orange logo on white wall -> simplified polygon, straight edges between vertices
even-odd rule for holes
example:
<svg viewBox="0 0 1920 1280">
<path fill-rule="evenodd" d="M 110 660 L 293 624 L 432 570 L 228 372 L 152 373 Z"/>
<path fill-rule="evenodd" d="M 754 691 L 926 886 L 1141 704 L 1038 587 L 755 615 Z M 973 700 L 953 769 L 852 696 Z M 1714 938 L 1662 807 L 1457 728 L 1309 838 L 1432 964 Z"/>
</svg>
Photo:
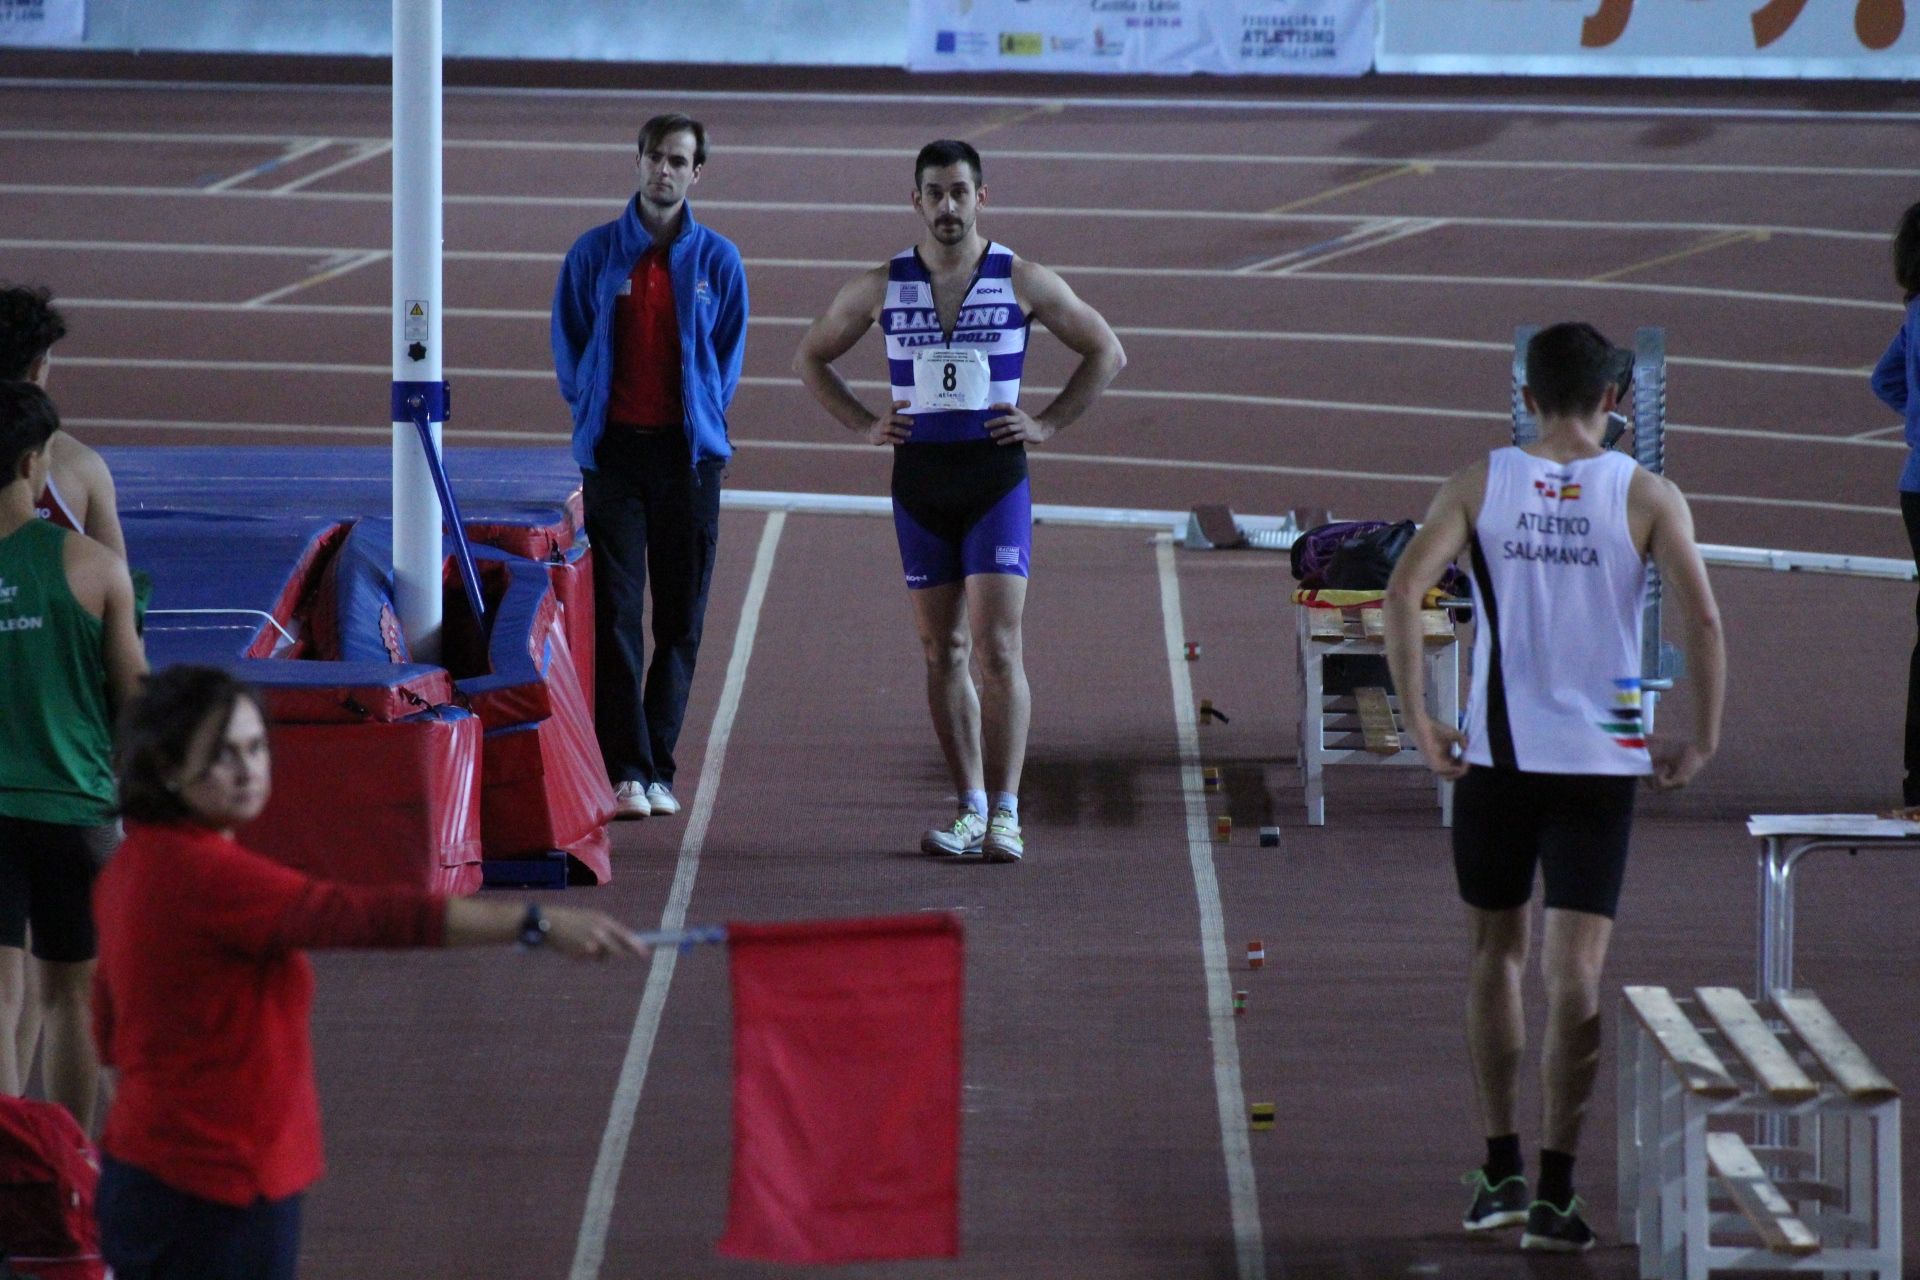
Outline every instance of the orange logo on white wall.
<svg viewBox="0 0 1920 1280">
<path fill-rule="evenodd" d="M 1902 34 L 1905 19 L 1904 0 L 1856 0 L 1854 27 L 1861 44 L 1870 51 L 1890 48 Z M 1600 0 L 1599 8 L 1582 22 L 1581 45 L 1588 48 L 1603 48 L 1616 42 L 1624 32 L 1632 13 L 1634 0 Z M 1788 32 L 1807 5 L 1808 0 L 1767 0 L 1751 17 L 1755 48 L 1763 49 L 1773 44 Z"/>
</svg>

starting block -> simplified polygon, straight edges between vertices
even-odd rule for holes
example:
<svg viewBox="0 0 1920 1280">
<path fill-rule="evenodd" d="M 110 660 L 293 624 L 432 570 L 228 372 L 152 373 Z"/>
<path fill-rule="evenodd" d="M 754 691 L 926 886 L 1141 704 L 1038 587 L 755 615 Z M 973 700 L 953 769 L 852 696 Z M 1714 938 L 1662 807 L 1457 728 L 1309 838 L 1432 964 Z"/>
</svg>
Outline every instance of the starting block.
<svg viewBox="0 0 1920 1280">
<path fill-rule="evenodd" d="M 1651 1280 L 1700 1280 L 1722 1271 L 1837 1273 L 1891 1280 L 1901 1273 L 1899 1094 L 1811 992 L 1778 991 L 1759 1008 L 1733 988 L 1701 988 L 1688 1000 L 1659 987 L 1628 986 L 1624 991 L 1619 1062 L 1619 1207 L 1621 1236 L 1641 1247 L 1640 1275 Z"/>
</svg>

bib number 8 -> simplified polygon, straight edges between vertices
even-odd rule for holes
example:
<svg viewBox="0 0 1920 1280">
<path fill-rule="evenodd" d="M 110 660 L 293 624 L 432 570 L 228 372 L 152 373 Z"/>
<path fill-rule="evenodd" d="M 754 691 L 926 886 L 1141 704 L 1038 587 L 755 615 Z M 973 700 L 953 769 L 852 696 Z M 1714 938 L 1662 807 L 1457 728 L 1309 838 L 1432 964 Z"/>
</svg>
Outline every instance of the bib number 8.
<svg viewBox="0 0 1920 1280">
<path fill-rule="evenodd" d="M 944 365 L 942 384 L 943 391 L 951 392 L 957 389 L 957 366 L 953 363 L 949 362 Z"/>
</svg>

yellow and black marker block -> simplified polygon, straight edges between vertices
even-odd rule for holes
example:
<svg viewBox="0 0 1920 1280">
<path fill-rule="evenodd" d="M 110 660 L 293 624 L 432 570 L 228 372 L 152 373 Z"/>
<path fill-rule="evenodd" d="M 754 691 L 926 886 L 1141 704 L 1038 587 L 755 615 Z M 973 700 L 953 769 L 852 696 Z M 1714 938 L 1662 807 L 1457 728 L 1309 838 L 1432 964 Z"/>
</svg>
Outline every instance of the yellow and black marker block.
<svg viewBox="0 0 1920 1280">
<path fill-rule="evenodd" d="M 1251 1128 L 1255 1130 L 1270 1130 L 1274 1128 L 1275 1120 L 1275 1104 L 1270 1102 L 1259 1102 L 1250 1104 L 1249 1112 Z"/>
</svg>

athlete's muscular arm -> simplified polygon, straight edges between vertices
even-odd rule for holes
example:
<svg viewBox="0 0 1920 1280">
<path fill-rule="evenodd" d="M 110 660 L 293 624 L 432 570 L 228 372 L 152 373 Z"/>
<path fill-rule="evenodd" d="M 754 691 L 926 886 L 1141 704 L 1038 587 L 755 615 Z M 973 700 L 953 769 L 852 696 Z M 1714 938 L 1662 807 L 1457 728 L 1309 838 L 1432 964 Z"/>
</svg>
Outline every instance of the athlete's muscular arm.
<svg viewBox="0 0 1920 1280">
<path fill-rule="evenodd" d="M 111 474 L 103 458 L 93 449 L 63 431 L 55 436 L 49 447 L 55 482 L 82 525 L 81 532 L 107 548 L 122 559 L 126 559 L 126 546 L 117 510 L 117 498 Z"/>
<path fill-rule="evenodd" d="M 1651 513 L 1647 548 L 1660 572 L 1664 597 L 1678 608 L 1689 677 L 1689 701 L 1692 713 L 1691 735 L 1682 739 L 1656 732 L 1648 743 L 1655 767 L 1650 785 L 1664 791 L 1686 785 L 1717 750 L 1723 710 L 1726 660 L 1721 622 L 1702 556 L 1695 540 L 1690 510 L 1681 490 L 1664 478 L 1643 470 L 1635 473 L 1629 493 L 1629 505 Z"/>
<path fill-rule="evenodd" d="M 875 321 L 885 296 L 887 274 L 884 266 L 860 274 L 840 290 L 826 312 L 811 325 L 800 344 L 791 365 L 809 391 L 833 417 L 850 430 L 864 434 L 875 445 L 899 444 L 909 438 L 913 420 L 901 412 L 909 402 L 893 400 L 887 413 L 879 416 L 866 408 L 831 363 L 852 348 Z"/>
<path fill-rule="evenodd" d="M 1487 468 L 1484 460 L 1449 477 L 1436 495 L 1419 530 L 1400 557 L 1389 582 L 1383 607 L 1388 664 L 1404 720 L 1429 768 L 1438 776 L 1454 780 L 1465 774 L 1464 737 L 1456 726 L 1439 724 L 1426 711 L 1422 629 L 1419 614 L 1424 595 L 1468 545 L 1474 517 L 1484 495 Z"/>
<path fill-rule="evenodd" d="M 987 430 L 1000 445 L 1046 441 L 1085 412 L 1126 364 L 1124 349 L 1109 325 L 1099 312 L 1079 298 L 1058 274 L 1036 263 L 1016 258 L 1012 266 L 1013 284 L 1022 308 L 1082 359 L 1054 401 L 1033 417 L 1015 405 L 1002 403 L 990 406 L 1004 415 L 987 421 Z"/>
<path fill-rule="evenodd" d="M 110 700 L 116 712 L 137 695 L 148 670 L 143 648 L 135 628 L 135 602 L 130 573 L 124 560 L 83 536 L 70 536 L 63 550 L 63 563 L 73 595 L 87 611 L 101 619 L 103 654 Z"/>
</svg>

